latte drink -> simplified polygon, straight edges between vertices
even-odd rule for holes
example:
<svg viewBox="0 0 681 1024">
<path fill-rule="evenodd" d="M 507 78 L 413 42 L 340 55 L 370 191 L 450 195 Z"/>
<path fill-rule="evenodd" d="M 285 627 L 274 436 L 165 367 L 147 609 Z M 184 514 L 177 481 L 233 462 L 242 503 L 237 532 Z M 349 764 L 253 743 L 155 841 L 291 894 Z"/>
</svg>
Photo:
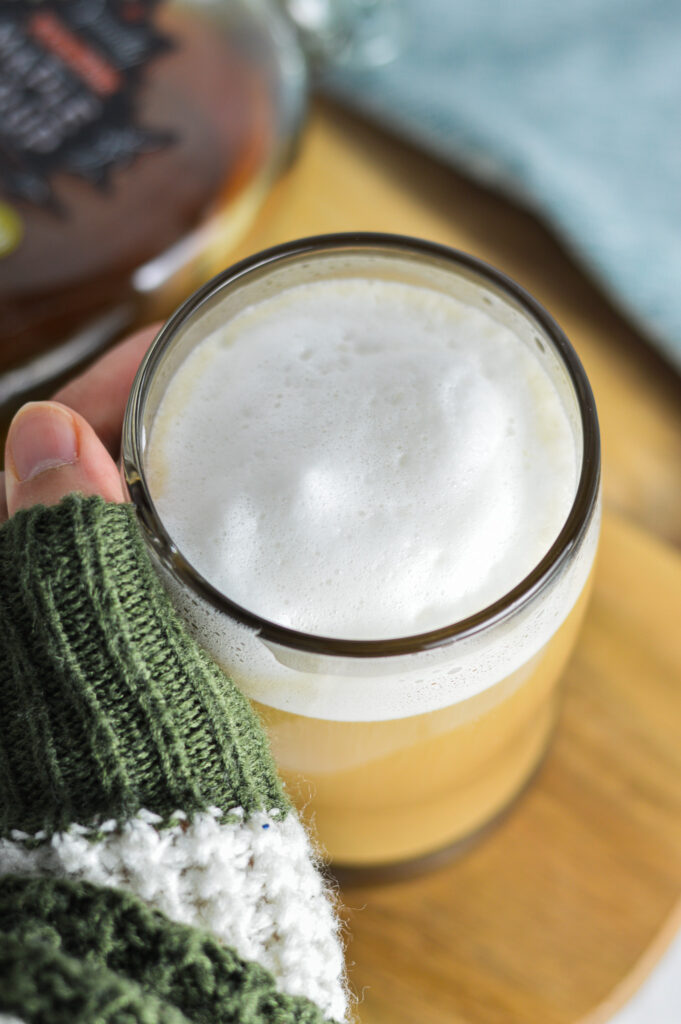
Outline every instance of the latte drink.
<svg viewBox="0 0 681 1024">
<path fill-rule="evenodd" d="M 350 866 L 384 865 L 418 858 L 468 837 L 500 812 L 528 779 L 543 753 L 556 721 L 557 683 L 582 617 L 598 529 L 597 474 L 567 549 L 564 542 L 580 487 L 584 490 L 585 419 L 573 380 L 541 323 L 471 271 L 422 266 L 410 274 L 410 257 L 398 248 L 394 253 L 297 260 L 297 273 L 259 272 L 255 283 L 227 288 L 178 332 L 185 338 L 170 360 L 157 362 L 141 464 L 150 509 L 176 559 L 160 565 L 172 596 L 203 642 L 253 702 L 267 729 L 281 775 L 333 862 Z"/>
</svg>

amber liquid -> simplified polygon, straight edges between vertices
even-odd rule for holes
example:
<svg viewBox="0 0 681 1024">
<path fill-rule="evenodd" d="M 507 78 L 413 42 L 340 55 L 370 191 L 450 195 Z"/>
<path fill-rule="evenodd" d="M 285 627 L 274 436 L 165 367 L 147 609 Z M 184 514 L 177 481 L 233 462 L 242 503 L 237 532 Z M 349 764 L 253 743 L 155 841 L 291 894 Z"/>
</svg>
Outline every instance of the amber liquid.
<svg viewBox="0 0 681 1024">
<path fill-rule="evenodd" d="M 63 353 L 52 362 L 53 376 L 72 367 L 65 344 L 87 325 L 99 325 L 104 314 L 116 309 L 120 314 L 115 327 L 94 326 L 88 356 L 113 338 L 112 331 L 165 315 L 204 279 L 203 249 L 209 243 L 219 250 L 221 262 L 227 262 L 230 244 L 255 210 L 290 148 L 292 125 L 282 123 L 281 92 L 287 88 L 272 39 L 249 12 L 248 2 L 192 6 L 181 0 L 160 4 L 152 20 L 172 45 L 149 60 L 140 71 L 140 89 L 135 95 L 135 117 L 143 128 L 166 135 L 170 141 L 112 166 L 104 188 L 59 168 L 49 178 L 57 210 L 5 194 L 0 183 L 0 202 L 8 202 L 22 223 L 21 244 L 0 259 L 0 397 L 15 406 L 29 383 L 4 380 L 1 375 L 18 369 L 50 348 Z M 186 243 L 150 291 L 138 292 L 134 273 L 182 241 Z M 186 244 L 197 227 L 209 224 L 212 229 Z M 303 99 L 290 98 L 291 116 Z"/>
<path fill-rule="evenodd" d="M 470 836 L 500 814 L 532 774 L 545 751 L 556 722 L 559 702 L 559 679 L 581 623 L 589 589 L 588 583 L 570 614 L 548 643 L 525 665 L 479 695 L 434 712 L 387 721 L 363 722 L 332 721 L 306 717 L 255 704 L 268 732 L 277 764 L 290 794 L 322 848 L 335 864 L 351 867 L 387 865 L 421 858 Z"/>
</svg>

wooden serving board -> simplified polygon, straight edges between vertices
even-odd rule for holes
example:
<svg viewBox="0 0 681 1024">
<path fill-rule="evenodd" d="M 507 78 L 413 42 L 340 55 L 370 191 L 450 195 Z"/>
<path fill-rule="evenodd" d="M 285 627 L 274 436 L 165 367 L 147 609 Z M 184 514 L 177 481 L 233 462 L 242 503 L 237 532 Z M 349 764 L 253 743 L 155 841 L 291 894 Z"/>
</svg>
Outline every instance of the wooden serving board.
<svg viewBox="0 0 681 1024">
<path fill-rule="evenodd" d="M 351 984 L 358 998 L 357 1017 L 362 1024 L 597 1024 L 625 1000 L 672 936 L 669 920 L 681 903 L 681 555 L 612 515 L 605 518 L 593 596 L 578 646 L 567 671 L 564 710 L 555 742 L 536 780 L 498 827 L 461 859 L 420 878 L 382 885 L 345 887 L 340 894 L 346 907 Z"/>
</svg>

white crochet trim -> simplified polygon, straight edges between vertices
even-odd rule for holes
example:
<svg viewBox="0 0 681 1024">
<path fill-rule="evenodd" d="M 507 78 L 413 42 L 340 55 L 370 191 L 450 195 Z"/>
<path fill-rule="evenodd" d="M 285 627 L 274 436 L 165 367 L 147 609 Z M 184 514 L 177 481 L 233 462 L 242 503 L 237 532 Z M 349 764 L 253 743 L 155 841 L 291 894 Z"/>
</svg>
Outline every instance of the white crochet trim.
<svg viewBox="0 0 681 1024">
<path fill-rule="evenodd" d="M 336 1020 L 344 1020 L 347 1010 L 343 957 L 336 917 L 314 860 L 307 834 L 294 814 L 255 813 L 247 819 L 241 809 L 228 813 L 241 820 L 220 822 L 221 810 L 213 807 L 187 821 L 184 812 L 175 814 L 183 823 L 159 829 L 160 817 L 144 809 L 121 826 L 112 820 L 97 829 L 106 835 L 97 841 L 86 838 L 91 830 L 76 824 L 39 846 L 26 846 L 28 834 L 14 831 L 10 840 L 0 840 L 0 873 L 44 874 L 83 879 L 98 885 L 127 889 L 174 920 L 207 929 L 246 960 L 256 960 L 274 975 L 281 992 L 306 996 Z"/>
</svg>

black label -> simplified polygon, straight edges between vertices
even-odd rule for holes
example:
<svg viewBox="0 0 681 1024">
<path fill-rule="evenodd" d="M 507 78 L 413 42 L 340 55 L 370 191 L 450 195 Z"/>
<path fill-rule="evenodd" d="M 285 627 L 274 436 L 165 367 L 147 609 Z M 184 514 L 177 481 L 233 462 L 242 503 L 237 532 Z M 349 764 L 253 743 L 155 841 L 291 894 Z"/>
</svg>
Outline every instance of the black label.
<svg viewBox="0 0 681 1024">
<path fill-rule="evenodd" d="M 103 188 L 112 168 L 130 162 L 137 154 L 156 150 L 173 142 L 172 134 L 136 124 L 135 99 L 150 59 L 169 49 L 173 43 L 156 29 L 152 16 L 159 0 L 0 0 L 0 180 L 9 194 L 39 204 L 56 206 L 49 178 L 57 171 L 75 174 Z"/>
</svg>

